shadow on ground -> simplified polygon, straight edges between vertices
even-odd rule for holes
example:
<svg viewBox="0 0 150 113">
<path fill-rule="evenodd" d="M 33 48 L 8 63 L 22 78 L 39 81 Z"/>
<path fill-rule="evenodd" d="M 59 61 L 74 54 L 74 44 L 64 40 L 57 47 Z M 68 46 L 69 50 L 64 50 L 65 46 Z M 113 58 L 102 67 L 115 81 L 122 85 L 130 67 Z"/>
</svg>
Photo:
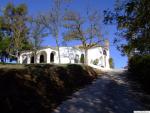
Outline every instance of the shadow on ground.
<svg viewBox="0 0 150 113">
<path fill-rule="evenodd" d="M 132 94 L 132 90 L 130 90 L 129 86 L 124 80 L 121 76 L 124 76 L 122 75 L 118 75 L 122 73 L 122 72 L 117 71 L 115 72 L 109 72 L 108 75 L 104 76 L 93 82 L 93 84 L 75 93 L 69 100 L 62 103 L 58 108 L 54 110 L 54 113 L 133 113 L 134 110 L 147 110 L 143 104 L 143 103 L 140 102 L 139 99 Z"/>
</svg>

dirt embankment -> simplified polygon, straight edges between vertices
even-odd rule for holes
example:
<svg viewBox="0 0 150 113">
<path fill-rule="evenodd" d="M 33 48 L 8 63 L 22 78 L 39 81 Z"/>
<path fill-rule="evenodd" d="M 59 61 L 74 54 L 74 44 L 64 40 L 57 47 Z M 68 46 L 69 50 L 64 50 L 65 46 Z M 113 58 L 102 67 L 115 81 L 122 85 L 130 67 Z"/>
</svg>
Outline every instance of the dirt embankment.
<svg viewBox="0 0 150 113">
<path fill-rule="evenodd" d="M 13 69 L 9 68 L 1 68 L 0 71 L 0 108 L 1 106 L 0 112 L 3 113 L 50 113 L 53 108 L 54 108 L 61 102 L 69 95 L 73 93 L 76 90 L 82 87 L 87 84 L 88 84 L 97 77 L 97 75 L 93 69 L 91 67 L 78 65 L 67 65 L 63 66 L 44 64 L 38 64 L 36 65 L 28 65 L 23 68 L 15 69 L 14 67 Z"/>
</svg>

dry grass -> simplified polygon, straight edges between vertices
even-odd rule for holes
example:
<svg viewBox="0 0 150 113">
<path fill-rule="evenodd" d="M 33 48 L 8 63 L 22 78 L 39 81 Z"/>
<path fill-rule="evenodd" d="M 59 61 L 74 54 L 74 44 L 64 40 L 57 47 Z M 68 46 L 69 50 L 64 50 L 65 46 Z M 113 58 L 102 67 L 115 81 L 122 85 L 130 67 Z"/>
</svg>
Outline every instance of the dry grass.
<svg viewBox="0 0 150 113">
<path fill-rule="evenodd" d="M 0 68 L 13 69 L 21 69 L 25 68 L 25 65 L 21 64 L 0 64 Z"/>
</svg>

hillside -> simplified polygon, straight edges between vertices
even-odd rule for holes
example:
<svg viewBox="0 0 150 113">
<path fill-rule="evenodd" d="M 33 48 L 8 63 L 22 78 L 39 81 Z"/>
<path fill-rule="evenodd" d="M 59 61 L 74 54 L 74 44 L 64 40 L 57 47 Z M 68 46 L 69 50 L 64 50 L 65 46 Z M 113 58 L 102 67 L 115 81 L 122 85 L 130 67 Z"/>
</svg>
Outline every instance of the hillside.
<svg viewBox="0 0 150 113">
<path fill-rule="evenodd" d="M 41 64 L 37 64 L 35 65 L 8 65 L 2 66 L 1 64 L 0 73 L 0 105 L 1 107 L 0 112 L 5 113 L 13 113 L 11 112 L 18 113 L 50 113 L 53 108 L 54 108 L 75 91 L 89 83 L 97 77 L 96 73 L 91 67 L 79 65 L 59 65 Z"/>
</svg>

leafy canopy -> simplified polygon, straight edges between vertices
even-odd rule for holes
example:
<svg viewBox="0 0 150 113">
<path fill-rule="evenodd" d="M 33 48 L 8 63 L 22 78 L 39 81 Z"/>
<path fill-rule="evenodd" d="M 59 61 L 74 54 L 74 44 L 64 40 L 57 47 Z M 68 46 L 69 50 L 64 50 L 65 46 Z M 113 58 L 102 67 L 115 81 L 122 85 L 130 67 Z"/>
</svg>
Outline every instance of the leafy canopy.
<svg viewBox="0 0 150 113">
<path fill-rule="evenodd" d="M 132 52 L 136 50 L 137 50 L 139 54 L 149 54 L 150 52 L 150 18 L 150 1 L 148 0 L 117 0 L 113 11 L 107 10 L 104 11 L 104 17 L 105 15 L 104 23 L 109 24 L 116 24 L 117 26 L 118 32 L 115 34 L 117 34 L 117 38 L 115 38 L 114 42 L 120 42 L 118 46 L 122 53 L 129 55 Z M 121 43 L 125 41 L 128 43 Z"/>
<path fill-rule="evenodd" d="M 10 55 L 8 56 L 18 57 L 20 51 L 30 49 L 32 47 L 29 41 L 29 38 L 28 33 L 29 29 L 27 25 L 28 20 L 27 13 L 27 8 L 25 4 L 21 4 L 17 6 L 12 5 L 14 4 L 9 3 L 9 5 L 8 3 L 2 12 L 1 11 L 0 20 L 0 51 L 6 51 L 4 52 Z"/>
</svg>

